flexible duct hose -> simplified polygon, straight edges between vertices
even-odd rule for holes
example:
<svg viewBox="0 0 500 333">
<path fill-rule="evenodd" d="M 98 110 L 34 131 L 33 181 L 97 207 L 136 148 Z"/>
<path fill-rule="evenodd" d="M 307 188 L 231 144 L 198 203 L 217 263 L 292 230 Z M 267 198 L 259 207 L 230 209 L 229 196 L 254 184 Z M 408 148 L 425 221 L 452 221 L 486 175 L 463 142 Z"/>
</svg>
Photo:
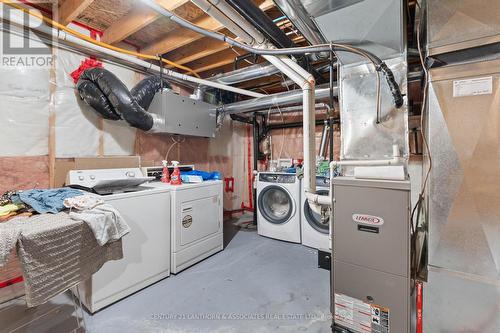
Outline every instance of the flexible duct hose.
<svg viewBox="0 0 500 333">
<path fill-rule="evenodd" d="M 146 131 L 150 130 L 154 124 L 154 116 L 146 111 L 150 104 L 155 94 L 163 87 L 170 87 L 170 85 L 157 76 L 151 76 L 146 78 L 140 82 L 129 92 L 128 88 L 112 73 L 105 69 L 101 68 L 92 68 L 84 71 L 80 77 L 77 85 L 77 89 L 82 99 L 104 118 L 114 120 L 124 119 L 129 124 L 133 127 Z"/>
</svg>

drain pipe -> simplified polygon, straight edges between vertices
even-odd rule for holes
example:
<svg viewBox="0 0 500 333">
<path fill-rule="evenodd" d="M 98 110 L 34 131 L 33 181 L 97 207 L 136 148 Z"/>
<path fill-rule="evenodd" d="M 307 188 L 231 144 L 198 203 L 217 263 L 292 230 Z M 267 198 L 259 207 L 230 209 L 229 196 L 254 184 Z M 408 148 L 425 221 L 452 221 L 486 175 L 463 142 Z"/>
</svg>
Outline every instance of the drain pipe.
<svg viewBox="0 0 500 333">
<path fill-rule="evenodd" d="M 312 166 L 315 162 L 315 97 L 314 93 L 315 85 L 315 80 L 312 74 L 309 73 L 287 56 L 277 56 L 264 55 L 264 58 L 276 67 L 301 87 L 303 94 L 303 134 L 304 156 L 304 187 L 305 191 L 314 193 L 316 191 L 315 170 Z M 253 43 L 258 42 L 257 48 L 275 49 L 260 32 L 249 28 L 251 25 L 231 6 L 223 0 L 193 0 L 192 1 L 209 15 L 214 12 L 211 6 L 215 6 L 224 17 L 218 15 L 213 17 L 226 27 L 235 23 L 246 31 L 241 35 L 236 34 L 246 43 L 253 46 Z"/>
<path fill-rule="evenodd" d="M 392 159 L 378 160 L 352 160 L 334 161 L 330 162 L 329 166 L 330 170 L 330 175 L 334 175 L 335 169 L 339 166 L 385 166 L 400 165 L 404 162 L 404 158 L 402 157 L 399 151 L 399 147 L 397 145 L 393 145 L 393 155 Z M 318 205 L 331 206 L 333 202 L 333 193 L 330 192 L 330 195 L 320 195 L 312 193 L 307 193 L 305 194 L 308 201 L 314 203 Z M 316 213 L 315 207 L 311 207 Z"/>
</svg>

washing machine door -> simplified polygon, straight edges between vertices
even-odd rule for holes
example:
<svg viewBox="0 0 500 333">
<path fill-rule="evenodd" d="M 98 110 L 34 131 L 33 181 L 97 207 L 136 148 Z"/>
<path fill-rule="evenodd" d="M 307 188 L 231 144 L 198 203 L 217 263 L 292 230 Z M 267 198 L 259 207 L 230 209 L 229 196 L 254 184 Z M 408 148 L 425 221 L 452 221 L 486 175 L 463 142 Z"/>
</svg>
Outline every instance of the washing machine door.
<svg viewBox="0 0 500 333">
<path fill-rule="evenodd" d="M 307 200 L 305 200 L 303 210 L 304 208 L 304 214 L 309 225 L 314 229 L 319 232 L 323 234 L 329 234 L 329 213 L 324 214 L 323 219 L 320 214 L 318 214 L 312 210 Z M 316 192 L 320 195 L 328 195 L 330 191 L 326 190 L 319 190 Z"/>
<path fill-rule="evenodd" d="M 260 212 L 267 221 L 274 224 L 282 224 L 288 222 L 294 213 L 294 208 L 293 199 L 287 190 L 281 186 L 273 185 L 269 185 L 260 192 L 258 199 L 258 207 Z"/>
</svg>

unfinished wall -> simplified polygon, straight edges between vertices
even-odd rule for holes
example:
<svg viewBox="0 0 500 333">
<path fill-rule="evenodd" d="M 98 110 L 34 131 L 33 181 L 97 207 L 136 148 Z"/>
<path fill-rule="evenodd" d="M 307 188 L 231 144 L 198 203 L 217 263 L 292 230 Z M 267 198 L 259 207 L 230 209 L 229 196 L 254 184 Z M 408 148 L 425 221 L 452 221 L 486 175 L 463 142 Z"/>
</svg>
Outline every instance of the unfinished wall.
<svg viewBox="0 0 500 333">
<path fill-rule="evenodd" d="M 77 96 L 70 73 L 78 68 L 85 56 L 62 49 L 52 49 L 55 60 L 53 66 L 41 67 L 10 68 L 3 66 L 0 70 L 0 116 L 2 120 L 0 135 L 0 192 L 10 189 L 24 189 L 49 187 L 51 171 L 57 158 L 114 155 L 129 155 L 134 153 L 135 130 L 122 123 L 112 123 L 101 119 Z M 108 62 L 103 66 L 116 74 L 129 88 L 138 81 L 139 76 L 133 71 Z M 30 35 L 30 45 L 34 47 L 47 47 L 34 35 Z M 12 43 L 25 43 L 22 37 L 11 34 Z M 71 27 L 83 33 L 89 33 L 78 27 Z"/>
<path fill-rule="evenodd" d="M 25 70 L 2 68 L 0 74 L 0 115 L 3 119 L 0 139 L 3 143 L 0 147 L 0 193 L 12 189 L 46 188 L 50 186 L 56 162 L 76 157 L 120 156 L 139 155 L 145 165 L 160 165 L 171 146 L 168 161 L 176 160 L 186 164 L 195 164 L 197 169 L 209 171 L 220 171 L 224 178 L 234 178 L 234 192 L 225 192 L 224 207 L 229 210 L 241 208 L 242 204 L 248 206 L 250 202 L 253 162 L 252 132 L 251 126 L 227 120 L 214 139 L 192 137 L 174 136 L 166 134 L 150 134 L 135 130 L 122 121 L 115 122 L 102 119 L 87 105 L 81 101 L 76 91 L 71 72 L 78 68 L 86 56 L 64 49 L 54 49 L 55 65 L 47 68 L 30 68 Z M 289 129 L 273 131 L 273 155 L 276 159 L 281 151 L 281 158 L 302 158 L 302 129 Z M 131 89 L 143 76 L 134 71 L 110 62 L 104 62 L 104 67 L 112 72 Z M 302 119 L 299 112 L 282 118 L 274 115 L 272 121 L 296 121 Z M 189 95 L 190 92 L 174 86 L 173 90 L 182 95 Z M 317 141 L 318 147 L 322 127 L 317 127 Z M 76 30 L 88 34 L 87 30 L 72 26 Z M 29 38 L 36 40 L 35 35 Z M 175 140 L 181 142 L 174 145 Z"/>
</svg>

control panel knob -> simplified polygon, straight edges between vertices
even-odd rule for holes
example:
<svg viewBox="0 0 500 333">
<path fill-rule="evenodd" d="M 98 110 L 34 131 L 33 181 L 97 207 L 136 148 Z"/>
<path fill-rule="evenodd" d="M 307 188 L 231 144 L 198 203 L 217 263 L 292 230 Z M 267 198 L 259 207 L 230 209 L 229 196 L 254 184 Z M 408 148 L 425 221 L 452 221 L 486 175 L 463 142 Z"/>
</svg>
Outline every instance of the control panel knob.
<svg viewBox="0 0 500 333">
<path fill-rule="evenodd" d="M 81 181 L 85 180 L 84 179 L 84 176 L 80 176 L 77 178 Z"/>
<path fill-rule="evenodd" d="M 95 180 L 96 177 L 94 175 L 90 175 L 90 179 L 93 180 Z"/>
<path fill-rule="evenodd" d="M 128 173 L 127 171 L 125 175 L 128 177 L 132 177 L 131 178 L 135 177 L 135 172 L 131 171 L 128 171 Z"/>
</svg>

